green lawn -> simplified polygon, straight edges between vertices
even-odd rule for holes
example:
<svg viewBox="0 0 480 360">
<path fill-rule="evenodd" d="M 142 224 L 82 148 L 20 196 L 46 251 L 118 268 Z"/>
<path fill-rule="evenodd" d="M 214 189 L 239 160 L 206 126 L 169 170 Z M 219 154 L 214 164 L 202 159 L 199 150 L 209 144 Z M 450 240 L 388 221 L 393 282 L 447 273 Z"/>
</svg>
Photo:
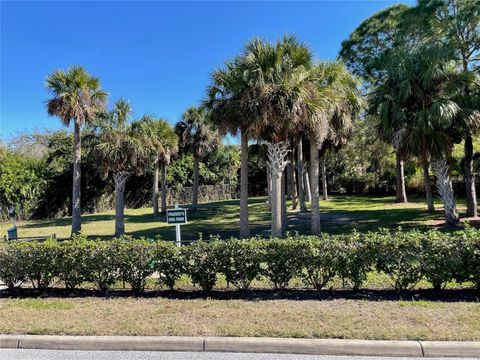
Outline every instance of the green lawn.
<svg viewBox="0 0 480 360">
<path fill-rule="evenodd" d="M 442 224 L 443 215 L 439 200 L 437 203 L 437 211 L 434 215 L 427 212 L 423 196 L 409 196 L 410 203 L 400 205 L 394 204 L 394 196 L 332 196 L 329 201 L 321 201 L 320 206 L 323 218 L 322 223 L 322 230 L 327 232 L 336 233 L 349 231 L 355 228 L 360 231 L 376 230 L 380 227 L 414 227 L 425 228 Z M 201 232 L 205 238 L 212 234 L 219 234 L 223 237 L 234 236 L 238 235 L 239 217 L 239 200 L 229 200 L 212 203 L 220 208 L 217 216 L 200 216 L 189 220 L 187 225 L 182 226 L 182 238 L 187 239 L 196 239 Z M 174 239 L 175 235 L 173 226 L 166 224 L 164 219 L 154 219 L 149 208 L 126 209 L 126 232 L 134 236 L 145 236 L 152 237 L 159 235 L 164 239 Z M 19 236 L 44 236 L 55 234 L 59 237 L 68 237 L 70 233 L 71 218 L 66 217 L 58 219 L 18 222 Z M 107 237 L 112 236 L 114 229 L 114 210 L 106 212 L 82 216 L 82 230 L 84 234 L 94 237 Z M 267 210 L 265 198 L 258 197 L 250 199 L 249 203 L 250 221 L 252 234 L 268 235 L 270 215 Z M 300 214 L 296 211 L 289 211 L 289 231 L 308 232 L 309 226 L 308 214 Z M 7 228 L 11 226 L 7 221 L 0 225 L 0 233 L 5 234 Z M 459 211 L 464 211 L 464 202 L 459 200 Z"/>
</svg>

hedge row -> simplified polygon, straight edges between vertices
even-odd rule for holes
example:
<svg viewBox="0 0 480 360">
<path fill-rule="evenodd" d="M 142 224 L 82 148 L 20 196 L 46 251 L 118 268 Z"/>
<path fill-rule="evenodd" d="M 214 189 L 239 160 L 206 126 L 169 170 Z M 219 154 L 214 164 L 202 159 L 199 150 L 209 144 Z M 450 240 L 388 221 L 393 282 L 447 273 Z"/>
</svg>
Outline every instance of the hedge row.
<svg viewBox="0 0 480 360">
<path fill-rule="evenodd" d="M 216 284 L 218 274 L 223 274 L 229 284 L 243 290 L 249 289 L 252 281 L 262 276 L 268 279 L 277 290 L 287 288 L 291 279 L 298 276 L 306 286 L 320 290 L 337 275 L 356 289 L 360 288 L 370 272 L 374 270 L 388 274 L 395 289 L 404 290 L 414 286 L 422 279 L 428 280 L 437 290 L 453 279 L 459 282 L 472 281 L 480 289 L 480 230 L 468 229 L 449 234 L 434 230 L 426 232 L 397 230 L 393 232 L 385 230 L 363 234 L 356 232 L 343 235 L 302 236 L 296 235 L 281 239 L 218 240 L 200 241 L 180 248 L 169 242 L 124 237 L 107 241 L 89 240 L 81 236 L 61 242 L 52 239 L 44 242 L 1 242 L 0 247 L 0 279 L 12 289 L 22 283 L 29 282 L 37 289 L 46 289 L 55 280 L 61 280 L 68 289 L 74 289 L 84 282 L 93 282 L 98 289 L 106 291 L 117 281 L 125 281 L 136 293 L 144 290 L 147 278 L 155 272 L 160 274 L 159 282 L 173 290 L 177 279 L 184 274 L 190 275 L 193 283 L 208 291 Z"/>
</svg>

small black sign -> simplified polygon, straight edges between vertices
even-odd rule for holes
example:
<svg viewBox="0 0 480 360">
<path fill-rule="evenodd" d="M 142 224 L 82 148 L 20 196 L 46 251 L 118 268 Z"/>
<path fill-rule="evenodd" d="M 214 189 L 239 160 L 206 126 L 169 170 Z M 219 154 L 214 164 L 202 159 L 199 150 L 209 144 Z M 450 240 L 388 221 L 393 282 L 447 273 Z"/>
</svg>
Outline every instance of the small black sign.
<svg viewBox="0 0 480 360">
<path fill-rule="evenodd" d="M 167 223 L 170 224 L 183 224 L 187 223 L 187 220 L 186 209 L 167 209 Z"/>
</svg>

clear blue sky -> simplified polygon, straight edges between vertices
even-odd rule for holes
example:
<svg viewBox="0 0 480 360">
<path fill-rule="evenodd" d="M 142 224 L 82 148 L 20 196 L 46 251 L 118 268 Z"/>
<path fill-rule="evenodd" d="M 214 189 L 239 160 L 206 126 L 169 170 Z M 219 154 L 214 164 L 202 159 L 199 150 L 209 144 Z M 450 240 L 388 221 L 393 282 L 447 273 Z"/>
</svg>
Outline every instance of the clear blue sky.
<svg viewBox="0 0 480 360">
<path fill-rule="evenodd" d="M 83 64 L 91 73 L 100 77 L 102 86 L 110 95 L 110 104 L 120 96 L 129 100 L 134 110 L 134 116 L 150 113 L 167 118 L 173 123 L 179 120 L 182 112 L 187 106 L 199 103 L 204 95 L 211 70 L 237 54 L 248 40 L 255 36 L 273 40 L 285 33 L 294 33 L 309 44 L 317 57 L 331 59 L 337 56 L 341 43 L 363 20 L 377 11 L 396 2 L 388 1 L 251 2 L 69 2 L 1 2 L 1 89 L 0 134 L 4 139 L 24 130 L 61 127 L 59 120 L 47 116 L 44 103 L 48 96 L 43 86 L 44 79 L 53 69 L 64 69 L 73 64 Z"/>
</svg>

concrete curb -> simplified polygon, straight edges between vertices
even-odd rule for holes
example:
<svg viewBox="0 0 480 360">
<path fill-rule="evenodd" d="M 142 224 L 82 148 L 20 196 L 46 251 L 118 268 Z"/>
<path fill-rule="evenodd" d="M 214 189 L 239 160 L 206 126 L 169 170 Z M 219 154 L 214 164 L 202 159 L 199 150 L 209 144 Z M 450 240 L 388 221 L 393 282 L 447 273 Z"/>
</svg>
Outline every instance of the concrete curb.
<svg viewBox="0 0 480 360">
<path fill-rule="evenodd" d="M 312 339 L 272 338 L 200 337 L 150 336 L 76 336 L 22 335 L 0 335 L 0 348 L 39 349 L 62 350 L 147 351 L 177 351 L 200 352 L 225 352 L 302 354 L 323 355 L 378 356 L 431 357 L 480 357 L 480 342 L 403 341 L 375 340 Z"/>
<path fill-rule="evenodd" d="M 319 355 L 353 355 L 376 356 L 411 356 L 422 357 L 422 352 L 421 347 L 419 343 L 414 341 L 379 341 L 357 340 L 325 339 L 255 338 L 221 338 L 205 338 L 205 351 L 218 352 L 244 352 L 267 353 L 289 353 Z"/>
</svg>

